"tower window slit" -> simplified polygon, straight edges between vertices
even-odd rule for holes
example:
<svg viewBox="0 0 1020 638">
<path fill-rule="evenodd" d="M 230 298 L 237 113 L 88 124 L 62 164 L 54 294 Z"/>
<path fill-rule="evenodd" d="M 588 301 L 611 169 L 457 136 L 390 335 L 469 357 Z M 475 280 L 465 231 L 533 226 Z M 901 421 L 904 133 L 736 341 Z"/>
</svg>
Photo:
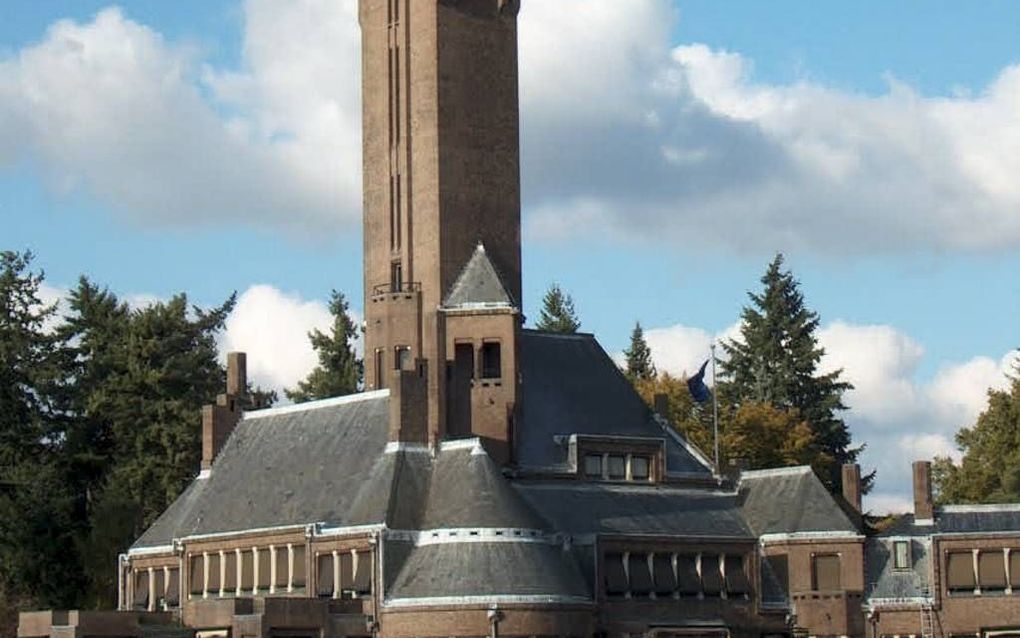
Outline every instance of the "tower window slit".
<svg viewBox="0 0 1020 638">
<path fill-rule="evenodd" d="M 501 345 L 497 342 L 487 342 L 483 344 L 481 352 L 481 367 L 483 379 L 496 379 L 501 378 Z"/>
</svg>

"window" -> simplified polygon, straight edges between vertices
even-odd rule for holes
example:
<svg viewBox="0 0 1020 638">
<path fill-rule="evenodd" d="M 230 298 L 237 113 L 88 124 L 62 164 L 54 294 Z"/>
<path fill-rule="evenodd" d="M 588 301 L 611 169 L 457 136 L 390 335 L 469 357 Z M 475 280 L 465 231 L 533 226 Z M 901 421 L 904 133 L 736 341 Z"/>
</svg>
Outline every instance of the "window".
<svg viewBox="0 0 1020 638">
<path fill-rule="evenodd" d="M 402 292 L 402 267 L 399 261 L 391 264 L 391 292 Z"/>
<path fill-rule="evenodd" d="M 679 593 L 683 596 L 697 596 L 701 591 L 701 584 L 699 575 L 697 569 L 697 555 L 686 555 L 682 554 L 677 556 L 677 565 L 678 587 Z"/>
<path fill-rule="evenodd" d="M 608 478 L 611 480 L 622 480 L 626 479 L 626 458 L 621 455 L 610 455 L 608 458 Z"/>
<path fill-rule="evenodd" d="M 270 553 L 268 548 L 260 548 L 258 551 L 258 578 L 257 587 L 261 590 L 268 590 L 270 586 L 271 576 Z"/>
<path fill-rule="evenodd" d="M 911 568 L 910 541 L 893 541 L 894 569 L 900 570 L 909 569 Z"/>
<path fill-rule="evenodd" d="M 962 552 L 951 552 L 947 554 L 947 579 L 948 587 L 951 593 L 972 593 L 976 586 L 976 582 L 973 565 L 973 554 L 969 551 Z"/>
<path fill-rule="evenodd" d="M 306 586 L 305 546 L 301 545 L 297 545 L 293 547 L 293 587 L 297 588 Z"/>
<path fill-rule="evenodd" d="M 813 557 L 813 571 L 812 575 L 813 581 L 813 589 L 816 591 L 837 591 L 841 589 L 840 566 L 840 559 L 839 555 L 833 554 L 827 555 L 817 555 Z"/>
<path fill-rule="evenodd" d="M 732 595 L 745 595 L 750 593 L 750 583 L 745 569 L 743 556 L 728 555 L 725 559 L 724 569 L 726 585 L 726 591 Z"/>
<path fill-rule="evenodd" d="M 241 579 L 241 583 L 242 591 L 251 592 L 254 586 L 254 556 L 251 550 L 243 550 L 241 554 L 241 562 L 242 566 Z"/>
<path fill-rule="evenodd" d="M 394 368 L 397 370 L 412 370 L 411 354 L 411 350 L 409 346 L 395 346 Z"/>
<path fill-rule="evenodd" d="M 147 610 L 149 602 L 149 592 L 148 569 L 143 569 L 135 572 L 134 595 L 134 609 Z"/>
<path fill-rule="evenodd" d="M 333 558 L 332 554 L 321 554 L 317 556 L 317 586 L 316 591 L 318 596 L 327 598 L 332 597 L 334 585 L 334 575 Z"/>
<path fill-rule="evenodd" d="M 980 588 L 984 591 L 996 591 L 1000 592 L 1005 590 L 1007 585 L 1005 566 L 1005 556 L 1003 550 L 991 550 L 989 551 L 982 551 L 979 555 L 978 566 L 979 578 L 978 580 Z"/>
<path fill-rule="evenodd" d="M 653 591 L 654 587 L 647 554 L 641 553 L 631 553 L 629 556 L 629 564 L 630 590 L 633 595 L 638 596 L 647 596 Z"/>
<path fill-rule="evenodd" d="M 207 590 L 210 595 L 218 595 L 220 588 L 220 558 L 218 552 L 212 552 L 208 554 L 208 583 Z"/>
<path fill-rule="evenodd" d="M 496 379 L 501 378 L 501 347 L 499 342 L 487 342 L 482 344 L 481 357 L 482 359 L 481 366 L 482 379 Z"/>
<path fill-rule="evenodd" d="M 226 593 L 235 593 L 237 588 L 237 553 L 233 550 L 229 550 L 224 555 L 224 562 L 225 568 L 224 579 L 224 583 L 223 587 Z"/>
<path fill-rule="evenodd" d="M 608 553 L 604 555 L 604 563 L 603 567 L 605 582 L 605 586 L 607 595 L 612 597 L 623 596 L 628 590 L 627 576 L 623 563 L 623 555 L 620 553 Z"/>
<path fill-rule="evenodd" d="M 720 557 L 716 555 L 706 555 L 701 556 L 701 577 L 703 589 L 706 596 L 718 596 L 722 593 L 724 584 L 720 567 Z"/>
<path fill-rule="evenodd" d="M 189 582 L 190 586 L 189 590 L 192 595 L 202 595 L 204 586 L 204 569 L 203 556 L 200 554 L 190 556 Z"/>
<path fill-rule="evenodd" d="M 1015 548 L 1010 550 L 1010 583 L 1015 593 L 1020 593 L 1020 549 Z"/>
<path fill-rule="evenodd" d="M 602 475 L 602 454 L 587 454 L 584 458 L 584 472 L 587 477 L 600 478 Z"/>
<path fill-rule="evenodd" d="M 375 351 L 375 389 L 381 389 L 385 388 L 385 349 L 381 348 L 377 348 Z"/>
<path fill-rule="evenodd" d="M 165 600 L 167 605 L 172 607 L 176 607 L 180 604 L 179 585 L 179 571 L 176 567 L 169 570 L 169 579 L 167 583 Z"/>
<path fill-rule="evenodd" d="M 645 481 L 649 479 L 649 467 L 650 463 L 648 457 L 640 456 L 633 456 L 631 459 L 631 479 L 638 481 Z"/>
<path fill-rule="evenodd" d="M 671 554 L 656 553 L 653 558 L 653 568 L 655 592 L 660 596 L 670 596 L 676 589 L 676 579 L 673 571 Z"/>
</svg>

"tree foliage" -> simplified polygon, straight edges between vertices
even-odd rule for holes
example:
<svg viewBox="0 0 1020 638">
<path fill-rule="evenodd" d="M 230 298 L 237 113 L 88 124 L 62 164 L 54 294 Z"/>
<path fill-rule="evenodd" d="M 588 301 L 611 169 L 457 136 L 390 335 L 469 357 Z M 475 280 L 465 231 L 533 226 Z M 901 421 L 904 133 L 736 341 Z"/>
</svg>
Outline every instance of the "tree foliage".
<svg viewBox="0 0 1020 638">
<path fill-rule="evenodd" d="M 316 329 L 309 333 L 309 338 L 317 354 L 319 362 L 306 379 L 299 382 L 297 388 L 285 390 L 286 397 L 296 403 L 347 395 L 357 392 L 362 385 L 363 375 L 363 361 L 357 357 L 354 347 L 358 334 L 357 325 L 350 315 L 348 303 L 342 293 L 332 290 L 329 307 L 334 320 L 329 335 Z"/>
<path fill-rule="evenodd" d="M 944 503 L 991 503 L 1020 502 L 1020 379 L 1013 379 L 1010 388 L 1004 391 L 992 390 L 988 392 L 988 405 L 972 427 L 961 429 L 954 439 L 964 456 L 959 466 L 947 457 L 937 458 L 933 466 L 933 478 L 938 500 Z"/>
<path fill-rule="evenodd" d="M 850 431 L 838 413 L 846 409 L 842 397 L 853 386 L 841 379 L 841 370 L 825 373 L 819 372 L 819 364 L 824 353 L 815 334 L 819 324 L 819 316 L 806 307 L 798 282 L 789 270 L 783 270 L 783 257 L 780 253 L 770 264 L 762 280 L 762 293 L 748 293 L 751 303 L 743 309 L 740 337 L 722 344 L 727 356 L 722 362 L 722 390 L 738 408 L 746 403 L 770 404 L 775 408 L 793 413 L 809 425 L 821 455 L 815 464 L 823 480 L 836 492 L 840 487 L 839 465 L 855 461 L 861 449 L 851 447 Z"/>
<path fill-rule="evenodd" d="M 572 297 L 563 291 L 558 284 L 553 283 L 545 294 L 539 320 L 536 325 L 537 329 L 545 331 L 561 333 L 575 333 L 579 330 L 581 323 L 577 316 Z"/>
<path fill-rule="evenodd" d="M 650 349 L 644 337 L 644 332 L 640 322 L 637 322 L 631 334 L 630 345 L 624 352 L 626 359 L 626 374 L 631 381 L 643 381 L 655 378 L 657 373 L 652 357 Z"/>
</svg>

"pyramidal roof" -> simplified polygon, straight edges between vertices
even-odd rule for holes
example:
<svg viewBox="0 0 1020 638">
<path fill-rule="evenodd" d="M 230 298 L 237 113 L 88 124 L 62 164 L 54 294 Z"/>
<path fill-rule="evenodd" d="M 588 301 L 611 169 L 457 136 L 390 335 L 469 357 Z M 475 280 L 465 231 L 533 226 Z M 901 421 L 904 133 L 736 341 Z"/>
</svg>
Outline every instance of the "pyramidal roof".
<svg viewBox="0 0 1020 638">
<path fill-rule="evenodd" d="M 450 309 L 459 308 L 514 307 L 514 301 L 504 285 L 502 280 L 488 256 L 483 244 L 479 243 L 474 252 L 455 282 L 444 302 L 443 306 Z"/>
</svg>

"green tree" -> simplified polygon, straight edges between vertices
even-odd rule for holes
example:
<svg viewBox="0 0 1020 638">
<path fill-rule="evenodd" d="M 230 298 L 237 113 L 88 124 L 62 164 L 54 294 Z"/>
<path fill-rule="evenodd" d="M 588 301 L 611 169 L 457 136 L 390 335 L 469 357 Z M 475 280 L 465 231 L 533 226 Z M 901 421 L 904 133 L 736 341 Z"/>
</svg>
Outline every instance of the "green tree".
<svg viewBox="0 0 1020 638">
<path fill-rule="evenodd" d="M 956 435 L 955 440 L 963 455 L 960 465 L 955 464 L 947 457 L 937 458 L 933 466 L 933 477 L 938 501 L 944 503 L 991 503 L 1020 502 L 1020 379 L 1013 379 L 1010 388 L 1004 391 L 992 390 L 988 392 L 988 405 L 972 427 L 961 429 Z"/>
<path fill-rule="evenodd" d="M 721 390 L 738 406 L 746 402 L 767 403 L 781 410 L 794 411 L 811 426 L 819 451 L 828 459 L 826 467 L 816 467 L 824 481 L 837 493 L 840 488 L 840 465 L 855 461 L 861 449 L 851 447 L 850 431 L 838 413 L 846 409 L 842 397 L 853 386 L 841 379 L 842 370 L 821 374 L 817 368 L 824 353 L 815 334 L 819 324 L 819 315 L 806 307 L 798 282 L 789 270 L 783 270 L 783 254 L 777 254 L 761 280 L 764 289 L 760 294 L 748 293 L 752 303 L 742 311 L 741 337 L 722 344 L 727 356 L 722 362 Z"/>
<path fill-rule="evenodd" d="M 652 359 L 651 350 L 646 342 L 641 324 L 637 322 L 631 334 L 630 345 L 624 352 L 626 359 L 626 374 L 631 381 L 652 379 L 658 374 Z"/>
<path fill-rule="evenodd" d="M 572 297 L 568 294 L 564 293 L 558 284 L 553 283 L 543 297 L 543 304 L 536 327 L 539 330 L 562 333 L 576 333 L 580 327 L 581 323 L 577 316 Z"/>
<path fill-rule="evenodd" d="M 299 381 L 297 389 L 285 389 L 285 395 L 291 400 L 297 403 L 352 394 L 358 391 L 361 386 L 363 378 L 363 361 L 357 357 L 354 347 L 354 343 L 358 335 L 358 328 L 350 315 L 348 303 L 342 293 L 332 290 L 329 307 L 334 320 L 329 335 L 316 329 L 309 333 L 309 338 L 318 356 L 319 364 L 304 381 Z"/>
<path fill-rule="evenodd" d="M 79 529 L 79 500 L 68 484 L 68 474 L 62 462 L 64 443 L 63 421 L 54 406 L 54 395 L 59 377 L 60 346 L 49 327 L 56 314 L 55 305 L 44 305 L 40 296 L 43 274 L 31 272 L 32 253 L 1 252 L 0 257 L 0 595 L 5 601 L 0 607 L 0 633 L 11 636 L 19 607 L 66 607 L 74 604 L 80 581 L 79 558 L 75 541 Z"/>
<path fill-rule="evenodd" d="M 651 378 L 634 380 L 634 386 L 639 395 L 643 398 L 650 408 L 654 408 L 654 399 L 658 393 L 666 396 L 666 412 L 663 416 L 690 442 L 710 458 L 714 449 L 712 415 L 711 410 L 706 410 L 694 401 L 687 386 L 687 378 L 674 376 L 665 371 Z"/>
</svg>

